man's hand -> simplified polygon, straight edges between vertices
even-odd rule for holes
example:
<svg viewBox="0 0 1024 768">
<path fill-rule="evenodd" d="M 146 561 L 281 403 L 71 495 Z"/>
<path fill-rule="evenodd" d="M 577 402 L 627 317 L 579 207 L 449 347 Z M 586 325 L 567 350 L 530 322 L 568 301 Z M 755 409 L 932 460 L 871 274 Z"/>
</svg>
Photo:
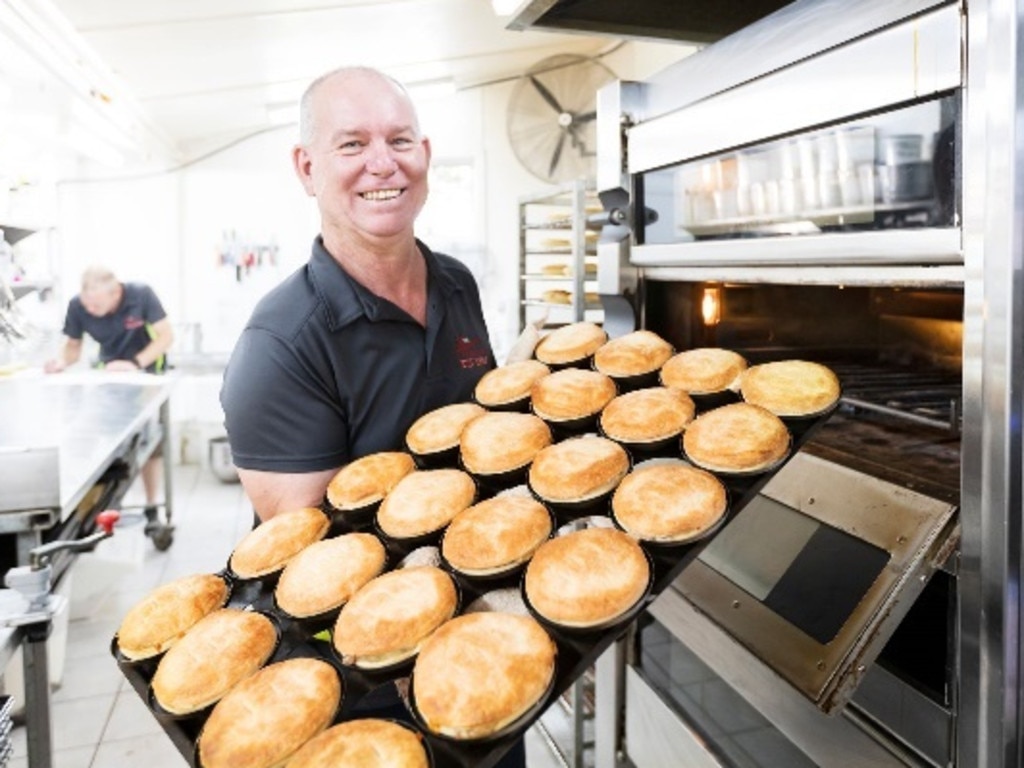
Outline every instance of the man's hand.
<svg viewBox="0 0 1024 768">
<path fill-rule="evenodd" d="M 505 363 L 506 364 L 532 359 L 535 347 L 540 339 L 540 330 L 545 324 L 547 320 L 547 313 L 533 322 L 527 324 L 508 354 Z"/>
<path fill-rule="evenodd" d="M 64 361 L 56 358 L 55 359 L 47 360 L 44 364 L 43 368 L 45 373 L 60 373 L 66 368 Z"/>
</svg>

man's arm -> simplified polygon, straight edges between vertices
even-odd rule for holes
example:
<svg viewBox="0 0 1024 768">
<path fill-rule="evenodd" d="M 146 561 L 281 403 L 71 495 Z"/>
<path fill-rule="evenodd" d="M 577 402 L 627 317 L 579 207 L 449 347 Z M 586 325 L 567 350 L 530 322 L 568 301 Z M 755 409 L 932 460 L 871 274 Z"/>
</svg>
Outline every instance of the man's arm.
<svg viewBox="0 0 1024 768">
<path fill-rule="evenodd" d="M 319 506 L 324 497 L 328 484 L 340 468 L 315 472 L 292 474 L 242 469 L 238 470 L 241 482 L 245 491 L 261 521 L 265 521 L 282 512 L 309 506 Z"/>
<path fill-rule="evenodd" d="M 44 368 L 45 372 L 50 373 L 57 373 L 74 364 L 80 359 L 83 343 L 81 339 L 74 339 L 66 336 L 61 351 L 56 358 L 46 361 Z"/>
</svg>

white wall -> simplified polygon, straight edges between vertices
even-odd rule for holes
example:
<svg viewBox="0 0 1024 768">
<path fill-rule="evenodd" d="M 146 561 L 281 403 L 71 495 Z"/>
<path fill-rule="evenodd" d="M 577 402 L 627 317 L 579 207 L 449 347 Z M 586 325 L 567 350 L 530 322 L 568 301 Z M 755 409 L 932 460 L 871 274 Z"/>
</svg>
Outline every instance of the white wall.
<svg viewBox="0 0 1024 768">
<path fill-rule="evenodd" d="M 77 276 L 87 263 L 106 262 L 124 279 L 147 281 L 157 289 L 175 325 L 202 324 L 204 352 L 229 352 L 254 303 L 270 287 L 306 260 L 317 226 L 315 207 L 294 178 L 288 153 L 294 138 L 294 126 L 258 135 L 182 169 L 154 175 L 99 182 L 62 184 L 59 189 L 61 281 L 56 294 L 61 304 L 77 290 Z M 493 344 L 500 359 L 518 334 L 517 280 L 518 258 L 518 202 L 521 197 L 545 191 L 547 185 L 526 171 L 515 158 L 506 136 L 506 110 L 515 80 L 463 90 L 445 99 L 418 103 L 424 129 L 432 141 L 434 165 L 447 163 L 471 168 L 473 192 L 454 201 L 431 199 L 422 220 L 428 244 L 462 258 L 478 277 Z M 689 45 L 629 42 L 602 59 L 622 79 L 642 79 L 693 51 Z M 278 244 L 280 257 L 276 265 L 257 268 L 238 281 L 234 268 L 217 263 L 225 233 L 233 231 L 241 241 Z"/>
</svg>

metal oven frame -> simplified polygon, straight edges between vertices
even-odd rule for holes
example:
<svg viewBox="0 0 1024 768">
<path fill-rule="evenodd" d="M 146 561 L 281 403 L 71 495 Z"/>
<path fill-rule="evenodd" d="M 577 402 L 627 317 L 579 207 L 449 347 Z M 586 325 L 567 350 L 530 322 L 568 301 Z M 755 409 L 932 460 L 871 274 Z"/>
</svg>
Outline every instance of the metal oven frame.
<svg viewBox="0 0 1024 768">
<path fill-rule="evenodd" d="M 636 173 L 941 92 L 961 93 L 961 216 L 959 228 L 764 240 L 648 246 L 629 240 L 599 245 L 599 289 L 610 295 L 637 269 L 643 280 L 722 281 L 833 285 L 902 285 L 962 289 L 964 298 L 962 373 L 963 414 L 960 509 L 961 543 L 954 565 L 958 575 L 957 679 L 954 749 L 956 765 L 966 768 L 1008 768 L 1024 762 L 1024 689 L 1021 685 L 1022 570 L 1024 566 L 1022 404 L 1024 388 L 1024 133 L 1019 125 L 1024 112 L 1024 8 L 1008 0 L 859 0 L 800 0 L 641 83 L 619 82 L 598 94 L 598 189 L 606 208 L 617 208 L 627 222 L 637 215 L 628 206 Z M 653 604 L 654 617 L 685 634 L 687 646 L 718 661 L 724 678 L 821 765 L 843 765 L 842 755 L 857 754 L 859 765 L 895 765 L 892 752 L 880 748 L 853 715 L 827 718 L 790 690 L 766 667 L 751 664 L 727 634 L 677 596 Z M 623 646 L 608 652 L 597 665 L 597 765 L 613 766 L 621 728 L 618 705 L 630 685 L 631 669 L 622 674 Z M 690 764 L 704 766 L 695 740 Z M 755 109 L 759 119 L 741 119 Z"/>
</svg>

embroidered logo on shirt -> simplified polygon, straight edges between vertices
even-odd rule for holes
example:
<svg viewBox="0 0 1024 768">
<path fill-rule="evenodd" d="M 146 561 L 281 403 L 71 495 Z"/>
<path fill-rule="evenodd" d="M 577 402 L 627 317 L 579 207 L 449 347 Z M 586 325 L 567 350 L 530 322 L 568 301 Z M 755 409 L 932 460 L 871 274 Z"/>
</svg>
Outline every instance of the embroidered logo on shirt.
<svg viewBox="0 0 1024 768">
<path fill-rule="evenodd" d="M 477 338 L 461 336 L 456 339 L 455 346 L 456 357 L 462 369 L 470 369 L 478 367 L 484 367 L 488 365 L 488 351 L 486 345 Z"/>
<path fill-rule="evenodd" d="M 145 321 L 140 317 L 132 316 L 130 315 L 124 318 L 124 329 L 129 331 L 141 328 L 145 325 Z"/>
</svg>

